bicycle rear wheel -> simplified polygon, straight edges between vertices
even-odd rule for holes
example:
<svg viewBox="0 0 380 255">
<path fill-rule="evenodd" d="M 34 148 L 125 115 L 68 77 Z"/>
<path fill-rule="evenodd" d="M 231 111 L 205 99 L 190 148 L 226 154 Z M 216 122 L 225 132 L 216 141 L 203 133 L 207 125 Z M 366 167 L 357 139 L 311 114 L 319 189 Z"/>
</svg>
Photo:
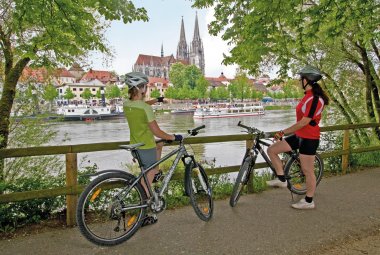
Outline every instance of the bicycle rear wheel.
<svg viewBox="0 0 380 255">
<path fill-rule="evenodd" d="M 107 173 L 96 178 L 90 183 L 79 197 L 77 209 L 77 223 L 80 231 L 86 239 L 98 245 L 110 246 L 119 244 L 127 240 L 138 230 L 141 225 L 146 213 L 146 195 L 140 183 L 137 183 L 133 186 L 130 185 L 135 181 L 135 176 L 125 173 Z"/>
<path fill-rule="evenodd" d="M 292 157 L 287 163 L 284 169 L 285 175 L 289 177 L 288 181 L 290 185 L 288 185 L 289 190 L 294 193 L 299 195 L 303 195 L 306 194 L 306 180 L 305 176 L 302 171 L 301 168 L 300 162 L 298 157 L 296 158 Z M 318 185 L 322 178 L 324 169 L 323 162 L 323 161 L 319 155 L 317 154 L 315 158 L 314 165 L 314 173 L 316 177 L 316 185 Z"/>
<path fill-rule="evenodd" d="M 244 186 L 248 183 L 249 177 L 253 168 L 253 164 L 251 165 L 252 160 L 251 156 L 249 156 L 245 158 L 243 163 L 240 169 L 234 185 L 232 193 L 230 197 L 230 206 L 233 207 L 236 205 L 242 193 Z"/>
<path fill-rule="evenodd" d="M 204 221 L 209 221 L 213 214 L 213 207 L 212 190 L 209 184 L 207 175 L 203 167 L 198 163 L 192 161 L 187 167 L 185 172 L 186 176 L 185 177 L 185 181 L 186 189 L 190 198 L 191 205 L 193 206 L 195 212 L 200 219 Z"/>
</svg>

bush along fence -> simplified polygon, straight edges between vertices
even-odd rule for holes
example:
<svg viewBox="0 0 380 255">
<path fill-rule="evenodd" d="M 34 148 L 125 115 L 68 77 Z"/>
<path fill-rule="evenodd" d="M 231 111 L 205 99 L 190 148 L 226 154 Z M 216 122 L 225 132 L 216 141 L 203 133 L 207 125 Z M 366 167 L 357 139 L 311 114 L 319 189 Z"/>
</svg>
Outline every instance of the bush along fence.
<svg viewBox="0 0 380 255">
<path fill-rule="evenodd" d="M 66 195 L 66 222 L 68 226 L 74 226 L 76 217 L 75 213 L 78 195 L 83 191 L 84 185 L 78 185 L 78 168 L 77 153 L 93 152 L 111 150 L 119 150 L 120 145 L 130 144 L 128 140 L 122 142 L 116 142 L 87 144 L 56 146 L 26 148 L 4 149 L 0 150 L 0 159 L 19 157 L 54 155 L 66 155 L 66 186 L 58 188 L 20 192 L 5 194 L 0 194 L 0 203 L 5 203 L 22 201 L 41 198 L 48 198 Z M 361 124 L 353 124 L 321 127 L 321 132 L 338 131 L 344 131 L 342 150 L 327 151 L 320 154 L 324 158 L 342 156 L 342 173 L 345 174 L 348 168 L 349 162 L 349 155 L 353 153 L 358 153 L 374 151 L 380 151 L 380 146 L 373 146 L 361 148 L 350 148 L 350 130 L 364 128 L 370 128 L 379 127 L 380 123 L 365 123 Z M 252 135 L 231 135 L 219 136 L 191 137 L 186 139 L 186 144 L 216 143 L 225 142 L 246 141 L 246 147 L 250 146 L 252 142 Z M 229 166 L 206 169 L 208 175 L 223 174 L 238 171 L 240 166 L 235 164 L 234 166 Z M 266 162 L 255 164 L 255 169 L 263 168 L 267 167 Z M 183 178 L 182 173 L 176 173 L 172 179 L 178 179 Z M 252 182 L 248 187 L 248 193 L 253 191 Z"/>
</svg>

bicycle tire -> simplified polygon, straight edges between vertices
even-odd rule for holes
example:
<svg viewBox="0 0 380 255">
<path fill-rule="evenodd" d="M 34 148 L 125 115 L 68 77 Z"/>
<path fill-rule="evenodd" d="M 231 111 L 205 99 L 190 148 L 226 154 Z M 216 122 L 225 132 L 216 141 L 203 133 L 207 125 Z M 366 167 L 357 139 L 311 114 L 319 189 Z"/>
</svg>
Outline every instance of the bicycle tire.
<svg viewBox="0 0 380 255">
<path fill-rule="evenodd" d="M 200 219 L 204 221 L 208 221 L 212 218 L 213 212 L 213 205 L 212 190 L 209 183 L 207 175 L 203 167 L 198 163 L 192 161 L 186 168 L 185 175 L 185 182 L 187 193 L 190 198 L 190 202 L 196 214 Z M 196 167 L 193 167 L 195 163 Z"/>
<path fill-rule="evenodd" d="M 86 239 L 95 244 L 105 246 L 111 246 L 119 244 L 127 240 L 133 236 L 140 227 L 146 214 L 146 207 L 143 207 L 146 200 L 146 194 L 140 183 L 136 183 L 127 194 L 125 189 L 136 180 L 135 176 L 124 172 L 116 173 L 114 172 L 101 175 L 92 181 L 85 189 L 79 197 L 77 209 L 77 224 L 81 233 Z M 132 208 L 128 210 L 121 210 L 127 208 L 127 206 L 138 206 L 138 208 Z"/>
<path fill-rule="evenodd" d="M 285 175 L 289 177 L 288 182 L 288 189 L 292 192 L 299 195 L 305 195 L 306 193 L 306 183 L 305 179 L 306 179 L 301 169 L 299 159 L 298 157 L 291 157 L 286 164 L 284 169 Z M 316 155 L 314 163 L 314 171 L 316 178 L 316 184 L 317 186 L 320 182 L 322 178 L 324 169 L 323 161 L 321 157 L 317 154 Z"/>
<path fill-rule="evenodd" d="M 249 177 L 253 168 L 254 164 L 255 163 L 251 164 L 252 160 L 253 159 L 249 156 L 244 159 L 244 160 L 239 170 L 239 172 L 234 185 L 232 193 L 230 197 L 230 205 L 231 207 L 235 207 L 241 195 L 243 189 L 246 184 L 248 183 Z"/>
</svg>

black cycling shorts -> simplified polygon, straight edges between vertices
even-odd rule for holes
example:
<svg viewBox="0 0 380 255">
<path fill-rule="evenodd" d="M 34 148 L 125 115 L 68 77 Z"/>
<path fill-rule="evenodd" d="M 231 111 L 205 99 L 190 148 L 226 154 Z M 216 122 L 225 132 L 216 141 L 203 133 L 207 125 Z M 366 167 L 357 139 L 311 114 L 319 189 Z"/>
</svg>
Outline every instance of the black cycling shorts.
<svg viewBox="0 0 380 255">
<path fill-rule="evenodd" d="M 316 155 L 316 152 L 319 145 L 319 139 L 314 139 L 302 138 L 295 135 L 292 135 L 285 138 L 285 141 L 289 144 L 292 149 L 293 150 L 294 150 L 298 149 L 300 154 L 309 155 Z"/>
</svg>

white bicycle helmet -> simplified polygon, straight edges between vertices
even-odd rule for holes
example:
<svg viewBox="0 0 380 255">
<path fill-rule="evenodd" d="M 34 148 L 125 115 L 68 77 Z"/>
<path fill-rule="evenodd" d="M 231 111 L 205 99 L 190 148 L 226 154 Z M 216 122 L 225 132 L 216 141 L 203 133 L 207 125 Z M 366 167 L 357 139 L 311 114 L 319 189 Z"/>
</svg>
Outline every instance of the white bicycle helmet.
<svg viewBox="0 0 380 255">
<path fill-rule="evenodd" d="M 128 89 L 132 89 L 134 87 L 138 88 L 139 85 L 146 85 L 149 81 L 149 80 L 148 76 L 143 73 L 139 72 L 130 72 L 125 75 L 125 82 L 128 86 Z"/>
</svg>

